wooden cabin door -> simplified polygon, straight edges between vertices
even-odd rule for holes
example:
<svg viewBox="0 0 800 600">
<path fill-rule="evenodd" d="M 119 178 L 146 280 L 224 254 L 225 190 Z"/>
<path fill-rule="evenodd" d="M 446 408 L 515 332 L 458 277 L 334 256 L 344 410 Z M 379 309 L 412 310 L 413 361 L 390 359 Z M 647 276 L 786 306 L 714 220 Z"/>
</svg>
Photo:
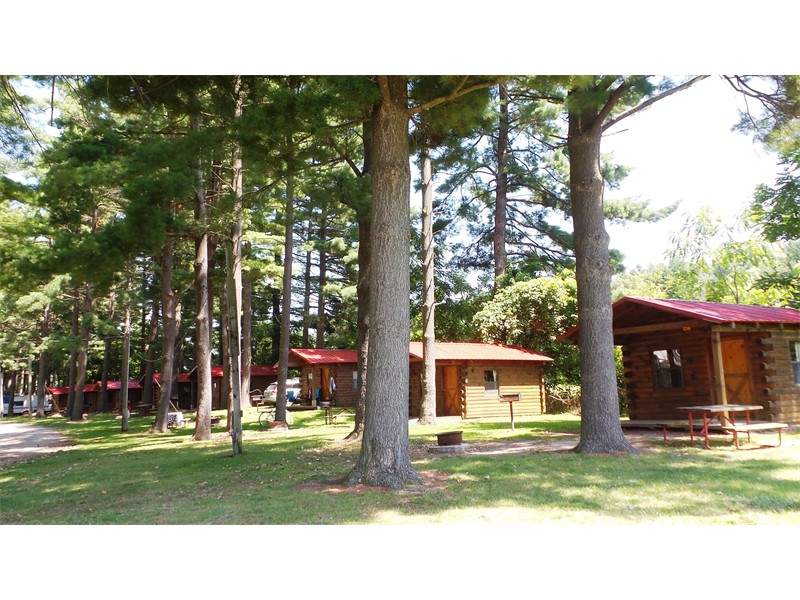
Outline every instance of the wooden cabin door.
<svg viewBox="0 0 800 600">
<path fill-rule="evenodd" d="M 741 338 L 723 339 L 721 341 L 721 348 L 727 400 L 732 404 L 753 404 L 752 381 L 750 366 L 746 351 L 745 339 Z"/>
<path fill-rule="evenodd" d="M 460 398 L 459 372 L 458 366 L 442 366 L 443 402 L 443 416 L 459 416 L 461 413 Z"/>
</svg>

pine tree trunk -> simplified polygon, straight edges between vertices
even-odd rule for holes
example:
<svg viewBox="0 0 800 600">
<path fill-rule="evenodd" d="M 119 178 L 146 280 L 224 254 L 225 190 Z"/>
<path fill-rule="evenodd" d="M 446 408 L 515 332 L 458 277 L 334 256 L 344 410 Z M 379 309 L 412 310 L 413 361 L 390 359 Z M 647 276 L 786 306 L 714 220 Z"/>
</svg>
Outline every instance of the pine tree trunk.
<svg viewBox="0 0 800 600">
<path fill-rule="evenodd" d="M 242 278 L 242 329 L 241 333 L 242 343 L 242 354 L 241 358 L 242 370 L 241 379 L 242 383 L 241 394 L 242 402 L 249 406 L 250 402 L 251 380 L 252 352 L 252 302 L 253 282 L 252 273 L 249 271 L 244 271 Z"/>
<path fill-rule="evenodd" d="M 45 417 L 45 404 L 44 400 L 47 394 L 46 386 L 49 364 L 49 351 L 43 349 L 40 353 L 37 383 L 38 406 L 36 416 L 40 418 Z M 41 330 L 42 342 L 44 345 L 49 335 L 49 330 L 50 312 L 51 308 L 49 302 L 44 307 Z M 2 396 L 2 386 L 0 386 L 0 399 Z"/>
<path fill-rule="evenodd" d="M 310 309 L 311 299 L 311 282 L 312 260 L 313 255 L 310 243 L 313 234 L 312 227 L 312 222 L 309 218 L 307 232 L 307 237 L 308 249 L 306 253 L 304 276 L 303 328 L 302 331 L 301 348 L 309 348 L 309 341 L 310 317 L 311 313 Z"/>
<path fill-rule="evenodd" d="M 494 291 L 498 290 L 507 272 L 506 247 L 506 223 L 508 183 L 507 164 L 509 128 L 507 88 L 504 84 L 499 84 L 499 115 L 497 149 L 497 177 L 496 184 L 493 246 L 494 262 Z"/>
<path fill-rule="evenodd" d="M 83 420 L 84 405 L 84 388 L 86 381 L 88 358 L 88 351 L 91 322 L 90 316 L 92 309 L 92 288 L 91 284 L 87 284 L 85 288 L 82 315 L 83 319 L 83 323 L 81 327 L 81 345 L 78 354 L 76 369 L 75 399 L 70 418 L 71 421 L 79 421 Z"/>
<path fill-rule="evenodd" d="M 98 412 L 102 413 L 110 410 L 109 401 L 108 385 L 112 350 L 112 340 L 110 336 L 105 336 L 104 341 L 104 356 L 101 377 L 101 386 L 98 403 Z M 113 289 L 110 294 L 110 301 L 108 317 L 109 322 L 114 320 L 116 294 Z"/>
<path fill-rule="evenodd" d="M 163 317 L 163 338 L 161 376 L 161 389 L 153 432 L 158 433 L 166 433 L 174 382 L 174 376 L 176 361 L 176 344 L 180 327 L 181 311 L 180 296 L 172 289 L 172 267 L 174 255 L 174 239 L 169 239 L 163 251 L 161 263 L 161 301 Z"/>
<path fill-rule="evenodd" d="M 197 408 L 193 438 L 197 441 L 211 439 L 211 430 L 212 383 L 211 370 L 212 354 L 209 317 L 209 270 L 207 216 L 207 205 L 204 178 L 201 160 L 198 158 L 196 176 L 195 219 L 199 232 L 195 239 L 194 282 L 196 303 L 195 310 L 195 341 L 197 384 Z M 193 127 L 196 132 L 200 131 L 199 118 L 195 117 Z"/>
<path fill-rule="evenodd" d="M 294 210 L 294 182 L 292 174 L 287 177 L 286 193 L 284 253 L 283 276 L 283 284 L 280 325 L 281 329 L 278 366 L 277 395 L 276 412 L 275 421 L 286 422 L 286 380 L 288 376 L 288 365 L 290 346 L 291 300 Z"/>
<path fill-rule="evenodd" d="M 422 226 L 423 248 L 422 264 L 423 276 L 423 357 L 422 399 L 418 423 L 422 425 L 436 425 L 436 375 L 435 352 L 435 292 L 434 269 L 433 202 L 432 167 L 429 148 L 425 148 L 422 153 Z"/>
<path fill-rule="evenodd" d="M 570 188 L 574 229 L 578 302 L 581 391 L 581 436 L 576 451 L 589 454 L 601 453 L 636 452 L 623 434 L 620 421 L 612 327 L 611 292 L 611 270 L 609 256 L 609 238 L 605 228 L 603 205 L 604 184 L 600 168 L 601 124 L 596 110 L 582 113 L 569 112 L 568 146 L 570 162 Z"/>
<path fill-rule="evenodd" d="M 325 217 L 325 213 L 321 217 L 321 223 L 319 231 L 319 267 L 318 290 L 317 320 L 316 333 L 316 340 L 315 349 L 325 349 L 324 334 L 326 325 L 325 304 L 325 288 L 327 281 L 327 262 L 326 241 L 327 231 Z"/>
<path fill-rule="evenodd" d="M 65 414 L 66 418 L 71 418 L 73 408 L 75 403 L 77 372 L 78 349 L 73 341 L 73 346 L 70 350 L 68 373 L 68 383 L 69 389 Z M 80 293 L 77 287 L 73 291 L 74 296 L 73 305 L 73 310 L 71 324 L 71 333 L 73 340 L 77 340 L 79 336 L 80 298 Z"/>
<path fill-rule="evenodd" d="M 160 303 L 158 297 L 152 299 L 152 304 L 151 315 L 147 337 L 147 341 L 144 350 L 145 362 L 143 369 L 145 374 L 142 395 L 142 404 L 149 406 L 154 405 L 153 380 L 155 370 L 156 344 L 158 333 L 160 317 Z"/>
<path fill-rule="evenodd" d="M 231 243 L 229 247 L 231 254 L 228 260 L 228 267 L 231 271 L 232 278 L 229 282 L 229 312 L 230 326 L 229 331 L 231 343 L 230 353 L 231 367 L 231 410 L 233 419 L 228 419 L 232 426 L 234 454 L 242 454 L 241 407 L 241 343 L 242 275 L 243 211 L 243 165 L 241 144 L 236 140 L 233 146 L 233 178 L 232 185 L 234 193 L 233 222 L 231 226 Z M 242 77 L 237 75 L 234 79 L 234 93 L 235 97 L 234 120 L 237 124 L 241 123 L 246 95 L 243 85 Z"/>
<path fill-rule="evenodd" d="M 127 279 L 127 294 L 125 300 L 125 310 L 123 340 L 123 351 L 121 365 L 120 409 L 121 411 L 121 431 L 126 433 L 129 429 L 129 383 L 130 349 L 131 309 L 130 301 L 131 281 L 130 273 Z"/>
<path fill-rule="evenodd" d="M 374 143 L 372 185 L 373 201 L 370 280 L 370 324 L 365 425 L 359 459 L 349 477 L 349 482 L 398 488 L 408 483 L 422 481 L 411 464 L 408 440 L 409 364 L 409 239 L 410 179 L 408 139 L 407 80 L 403 76 L 379 76 L 382 98 L 373 117 Z"/>
<path fill-rule="evenodd" d="M 358 223 L 358 242 L 357 317 L 358 340 L 357 357 L 357 401 L 353 429 L 345 439 L 349 441 L 360 441 L 363 435 L 366 410 L 366 390 L 369 338 L 369 307 L 370 297 L 369 276 L 371 260 L 371 234 L 372 202 L 358 204 L 356 208 L 356 216 Z M 366 176 L 371 174 L 373 138 L 373 129 L 371 123 L 368 119 L 363 126 L 363 133 L 364 163 L 361 175 Z"/>
</svg>

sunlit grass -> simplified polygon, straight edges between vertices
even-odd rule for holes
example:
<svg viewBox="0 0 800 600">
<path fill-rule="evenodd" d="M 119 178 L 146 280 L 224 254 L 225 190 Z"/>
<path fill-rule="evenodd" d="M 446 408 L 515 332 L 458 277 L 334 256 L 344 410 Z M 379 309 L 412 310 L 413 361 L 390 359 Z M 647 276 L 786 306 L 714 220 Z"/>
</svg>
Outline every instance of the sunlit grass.
<svg viewBox="0 0 800 600">
<path fill-rule="evenodd" d="M 129 433 L 120 433 L 120 422 L 109 415 L 96 416 L 81 424 L 50 417 L 36 426 L 55 426 L 76 442 L 71 450 L 0 469 L 0 523 L 51 524 L 415 524 L 446 523 L 621 524 L 644 523 L 683 524 L 800 524 L 800 499 L 796 492 L 800 471 L 800 435 L 788 432 L 780 449 L 738 450 L 721 441 L 710 452 L 701 445 L 664 447 L 657 432 L 650 435 L 638 456 L 580 456 L 568 451 L 578 442 L 579 419 L 565 415 L 518 420 L 514 432 L 507 422 L 446 421 L 433 428 L 410 425 L 415 467 L 431 484 L 398 491 L 346 487 L 340 483 L 353 467 L 360 446 L 342 441 L 352 427 L 352 417 L 328 426 L 319 412 L 297 413 L 295 425 L 289 432 L 266 432 L 258 426 L 256 410 L 247 408 L 244 417 L 244 455 L 234 457 L 224 427 L 214 428 L 214 440 L 194 443 L 191 426 L 161 435 L 147 433 L 153 418 L 132 418 Z M 556 439 L 562 443 L 560 451 L 442 454 L 425 451 L 436 444 L 436 432 L 461 430 L 466 444 L 542 444 Z"/>
</svg>

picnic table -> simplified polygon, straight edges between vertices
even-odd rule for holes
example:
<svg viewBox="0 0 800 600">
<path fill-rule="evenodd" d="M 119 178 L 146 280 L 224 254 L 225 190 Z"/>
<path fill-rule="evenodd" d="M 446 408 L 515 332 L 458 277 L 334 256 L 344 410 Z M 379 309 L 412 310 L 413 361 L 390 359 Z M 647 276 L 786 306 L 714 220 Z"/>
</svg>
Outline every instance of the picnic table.
<svg viewBox="0 0 800 600">
<path fill-rule="evenodd" d="M 751 422 L 750 412 L 762 410 L 764 406 L 756 405 L 718 404 L 716 405 L 702 405 L 678 407 L 677 409 L 688 412 L 690 442 L 693 446 L 694 440 L 693 413 L 699 413 L 702 417 L 703 423 L 701 431 L 707 448 L 711 449 L 709 441 L 709 428 L 715 420 L 722 430 L 733 434 L 735 446 L 739 449 L 739 433 L 747 433 L 749 443 L 751 431 L 777 430 L 778 436 L 778 447 L 781 443 L 781 429 L 788 427 L 788 424 L 775 422 Z M 744 413 L 745 422 L 736 421 L 736 413 Z"/>
</svg>

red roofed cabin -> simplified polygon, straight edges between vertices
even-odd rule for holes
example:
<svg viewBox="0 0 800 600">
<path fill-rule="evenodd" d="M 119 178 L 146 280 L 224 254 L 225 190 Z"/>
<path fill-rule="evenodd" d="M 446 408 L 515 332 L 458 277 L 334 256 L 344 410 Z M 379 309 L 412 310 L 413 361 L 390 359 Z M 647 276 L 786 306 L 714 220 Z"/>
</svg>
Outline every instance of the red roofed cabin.
<svg viewBox="0 0 800 600">
<path fill-rule="evenodd" d="M 490 344 L 437 342 L 435 348 L 436 368 L 437 416 L 459 416 L 463 418 L 494 417 L 509 417 L 509 404 L 500 401 L 499 394 L 520 394 L 520 400 L 514 404 L 514 414 L 521 416 L 539 415 L 545 412 L 545 398 L 542 365 L 553 359 L 520 348 Z M 319 350 L 304 349 L 290 351 L 289 368 L 301 368 L 301 392 L 305 398 L 310 389 L 315 396 L 318 388 L 323 400 L 330 400 L 330 378 L 334 379 L 336 389 L 335 402 L 337 406 L 355 406 L 357 402 L 357 352 L 353 350 Z M 422 342 L 412 342 L 409 349 L 410 371 L 409 400 L 409 416 L 419 416 L 422 394 L 422 379 L 423 359 Z"/>
<path fill-rule="evenodd" d="M 622 346 L 624 374 L 630 420 L 686 419 L 686 413 L 676 408 L 687 405 L 736 404 L 757 404 L 765 407 L 753 416 L 759 420 L 800 423 L 800 311 L 789 308 L 777 308 L 694 301 L 625 297 L 612 304 L 614 343 Z M 560 337 L 577 342 L 579 328 L 575 327 Z"/>
</svg>

